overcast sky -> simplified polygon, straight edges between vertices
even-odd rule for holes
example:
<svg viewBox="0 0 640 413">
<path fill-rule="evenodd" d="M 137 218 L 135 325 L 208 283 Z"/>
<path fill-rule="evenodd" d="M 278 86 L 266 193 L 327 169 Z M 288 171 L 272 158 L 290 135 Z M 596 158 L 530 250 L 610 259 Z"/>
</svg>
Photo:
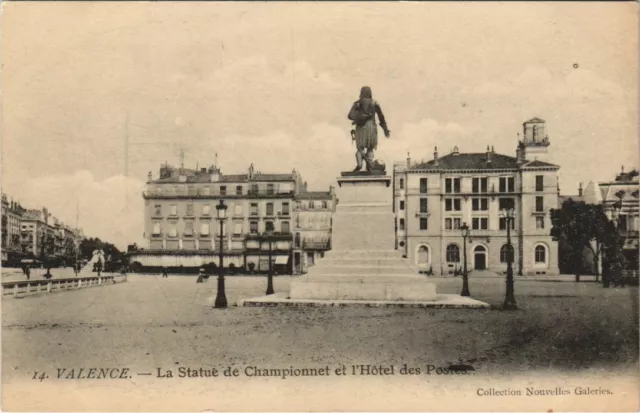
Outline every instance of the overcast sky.
<svg viewBox="0 0 640 413">
<path fill-rule="evenodd" d="M 546 119 L 552 161 L 560 165 L 561 192 L 576 193 L 579 181 L 611 179 L 624 164 L 628 169 L 638 164 L 637 4 L 629 3 L 420 3 L 178 3 L 119 2 L 3 3 L 2 29 L 2 190 L 31 208 L 45 206 L 68 223 L 75 226 L 77 198 L 80 206 L 80 224 L 87 234 L 115 242 L 120 248 L 143 237 L 143 202 L 140 194 L 149 171 L 156 175 L 161 162 L 179 164 L 179 151 L 184 150 L 186 167 L 212 165 L 216 151 L 223 173 L 243 173 L 252 161 L 260 172 L 300 171 L 312 190 L 326 190 L 340 171 L 353 169 L 354 159 L 346 116 L 362 85 L 370 85 L 387 118 L 393 139 L 380 141 L 378 154 L 388 164 L 405 158 L 408 151 L 415 160 L 432 158 L 435 144 L 443 155 L 456 145 L 464 152 L 480 151 L 492 144 L 497 152 L 513 155 L 522 122 L 534 116 Z M 125 165 L 125 140 L 129 135 L 128 169 Z"/>
</svg>

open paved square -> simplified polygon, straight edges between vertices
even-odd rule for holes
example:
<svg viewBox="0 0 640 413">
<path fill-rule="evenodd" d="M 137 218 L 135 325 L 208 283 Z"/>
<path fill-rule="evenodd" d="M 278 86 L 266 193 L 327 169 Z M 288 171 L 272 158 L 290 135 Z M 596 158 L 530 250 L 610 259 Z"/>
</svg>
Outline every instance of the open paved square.
<svg viewBox="0 0 640 413">
<path fill-rule="evenodd" d="M 263 295 L 266 284 L 265 277 L 226 277 L 228 310 L 212 309 L 216 285 L 214 278 L 198 285 L 193 277 L 172 276 L 166 279 L 155 276 L 131 275 L 127 283 L 91 289 L 15 299 L 3 299 L 3 379 L 9 382 L 43 366 L 75 365 L 80 359 L 84 365 L 97 365 L 108 361 L 147 370 L 157 365 L 188 365 L 211 359 L 223 363 L 280 365 L 302 360 L 324 364 L 355 363 L 369 364 L 398 362 L 442 365 L 465 364 L 482 373 L 499 374 L 535 369 L 567 371 L 587 368 L 612 369 L 634 367 L 638 357 L 637 288 L 605 289 L 594 283 L 550 282 L 517 280 L 516 293 L 520 309 L 512 313 L 497 310 L 388 308 L 245 308 L 233 306 L 240 299 Z M 504 294 L 504 280 L 495 278 L 470 279 L 472 297 L 496 306 L 501 304 Z M 460 290 L 460 278 L 434 278 L 439 292 L 453 294 Z M 286 292 L 292 277 L 275 277 L 275 292 Z"/>
</svg>

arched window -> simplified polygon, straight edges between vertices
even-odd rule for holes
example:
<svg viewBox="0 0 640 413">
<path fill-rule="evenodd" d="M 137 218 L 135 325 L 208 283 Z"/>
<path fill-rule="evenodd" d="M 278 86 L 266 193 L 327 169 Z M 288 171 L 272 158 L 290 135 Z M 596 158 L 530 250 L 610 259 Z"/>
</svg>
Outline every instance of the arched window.
<svg viewBox="0 0 640 413">
<path fill-rule="evenodd" d="M 295 236 L 295 246 L 296 248 L 300 248 L 301 242 L 300 237 L 300 233 L 296 233 Z"/>
<path fill-rule="evenodd" d="M 446 249 L 446 261 L 449 262 L 460 262 L 460 251 L 458 245 L 453 244 L 449 244 Z"/>
<path fill-rule="evenodd" d="M 422 245 L 418 248 L 417 255 L 417 264 L 421 264 L 424 265 L 428 264 L 429 260 L 429 250 L 427 246 L 423 245 Z"/>
<path fill-rule="evenodd" d="M 535 263 L 546 263 L 547 258 L 546 255 L 546 250 L 545 246 L 541 245 L 537 245 L 535 248 Z"/>
<path fill-rule="evenodd" d="M 506 244 L 501 247 L 500 252 L 500 262 L 503 263 L 508 263 L 509 257 L 510 254 L 511 262 L 515 261 L 514 260 L 513 246 L 508 246 L 510 245 Z"/>
</svg>

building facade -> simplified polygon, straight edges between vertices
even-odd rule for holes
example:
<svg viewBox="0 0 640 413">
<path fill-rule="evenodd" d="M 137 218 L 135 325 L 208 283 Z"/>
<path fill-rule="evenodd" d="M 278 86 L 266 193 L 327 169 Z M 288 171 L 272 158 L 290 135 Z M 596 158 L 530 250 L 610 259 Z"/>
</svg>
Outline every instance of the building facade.
<svg viewBox="0 0 640 413">
<path fill-rule="evenodd" d="M 628 172 L 621 171 L 614 180 L 603 182 L 589 182 L 584 190 L 579 189 L 579 196 L 574 198 L 592 204 L 602 204 L 605 212 L 610 219 L 616 218 L 620 234 L 624 241 L 623 252 L 626 258 L 626 269 L 638 272 L 640 244 L 639 242 L 640 220 L 639 206 L 640 174 L 636 168 Z M 618 213 L 616 217 L 614 211 Z"/>
<path fill-rule="evenodd" d="M 406 163 L 394 165 L 394 210 L 396 217 L 396 247 L 422 271 L 443 275 L 451 274 L 463 267 L 463 240 L 461 226 L 466 223 L 471 230 L 466 245 L 468 270 L 488 270 L 500 274 L 506 272 L 508 253 L 506 221 L 501 211 L 512 208 L 516 214 L 510 230 L 515 274 L 558 274 L 557 245 L 550 235 L 551 224 L 550 210 L 558 204 L 557 174 L 559 166 L 546 162 L 550 142 L 545 130 L 546 122 L 535 117 L 523 124 L 523 136 L 518 142 L 515 157 L 495 153 L 491 146 L 485 153 L 461 153 L 456 146 L 448 155 L 440 157 L 436 147 L 432 161 L 414 164 L 408 158 Z"/>
<path fill-rule="evenodd" d="M 21 232 L 20 228 L 23 214 L 25 210 L 19 203 L 8 199 L 7 195 L 3 193 L 2 196 L 2 239 L 1 243 L 2 261 L 5 264 L 11 261 L 15 261 L 14 256 L 18 256 L 21 252 Z"/>
<path fill-rule="evenodd" d="M 168 165 L 163 165 L 156 180 L 150 172 L 145 193 L 145 236 L 149 249 L 133 252 L 130 261 L 135 268 L 194 268 L 211 263 L 219 264 L 219 253 L 221 242 L 223 250 L 223 266 L 261 272 L 269 270 L 269 254 L 277 271 L 291 273 L 293 268 L 294 221 L 294 203 L 297 197 L 306 192 L 306 186 L 297 170 L 287 174 L 264 174 L 255 170 L 252 164 L 245 174 L 225 175 L 215 166 L 197 169 L 174 168 Z M 220 200 L 224 200 L 227 210 L 221 232 L 216 207 Z"/>
<path fill-rule="evenodd" d="M 323 257 L 325 252 L 331 249 L 332 219 L 336 204 L 335 188 L 331 186 L 329 191 L 322 192 L 316 191 L 312 192 L 302 191 L 294 196 L 294 221 L 293 274 L 305 273 L 309 267 L 313 266 L 317 260 Z"/>
</svg>

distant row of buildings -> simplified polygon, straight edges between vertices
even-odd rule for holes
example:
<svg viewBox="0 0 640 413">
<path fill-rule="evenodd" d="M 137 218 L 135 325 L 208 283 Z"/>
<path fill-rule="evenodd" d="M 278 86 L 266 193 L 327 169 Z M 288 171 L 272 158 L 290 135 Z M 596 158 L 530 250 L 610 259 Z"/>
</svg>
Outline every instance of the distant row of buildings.
<svg viewBox="0 0 640 413">
<path fill-rule="evenodd" d="M 422 271 L 437 274 L 451 274 L 463 268 L 463 236 L 461 228 L 466 223 L 470 229 L 466 247 L 468 269 L 506 272 L 508 254 L 513 254 L 514 271 L 518 274 L 552 275 L 558 273 L 558 246 L 550 234 L 551 227 L 550 210 L 560 207 L 565 198 L 559 194 L 558 165 L 548 162 L 550 142 L 544 119 L 534 118 L 523 123 L 522 137 L 518 134 L 515 156 L 496 153 L 490 145 L 484 153 L 463 153 L 456 147 L 443 157 L 435 148 L 431 161 L 413 163 L 410 158 L 393 166 L 393 207 L 396 219 L 396 248 Z M 219 200 L 224 200 L 228 208 L 222 234 L 225 267 L 231 265 L 263 271 L 268 268 L 268 252 L 270 244 L 275 266 L 285 272 L 302 273 L 331 247 L 331 223 L 337 200 L 333 188 L 323 192 L 310 192 L 297 171 L 285 174 L 261 174 L 251 165 L 245 174 L 224 175 L 216 165 L 199 169 L 174 168 L 164 164 L 155 178 L 150 172 L 145 193 L 145 235 L 149 248 L 135 253 L 131 260 L 140 267 L 191 267 L 217 261 L 220 239 L 215 207 Z M 620 220 L 628 236 L 628 249 L 638 255 L 638 173 L 621 174 L 613 183 L 589 184 L 586 192 L 594 194 L 588 202 L 602 202 L 609 212 L 614 202 L 621 201 Z M 507 241 L 507 221 L 503 211 L 513 210 L 514 218 L 511 224 L 511 250 Z"/>
<path fill-rule="evenodd" d="M 30 209 L 26 208 L 3 193 L 2 198 L 2 220 L 1 229 L 2 233 L 1 244 L 2 262 L 3 266 L 19 264 L 20 260 L 24 258 L 35 258 L 40 259 L 44 257 L 62 262 L 72 262 L 75 256 L 77 241 L 83 238 L 82 231 L 64 224 L 50 213 L 47 208 L 37 209 Z"/>
<path fill-rule="evenodd" d="M 283 174 L 260 173 L 251 164 L 245 174 L 225 174 L 215 165 L 201 169 L 175 168 L 166 164 L 160 168 L 157 178 L 149 173 L 145 193 L 145 238 L 148 242 L 148 249 L 131 253 L 130 261 L 133 268 L 172 268 L 201 266 L 212 262 L 217 264 L 221 241 L 224 255 L 223 266 L 266 271 L 269 266 L 269 250 L 271 250 L 272 264 L 279 273 L 302 273 L 327 251 L 331 248 L 331 224 L 336 202 L 334 187 L 330 187 L 328 191 L 310 191 L 297 170 Z M 220 222 L 217 218 L 216 205 L 223 199 L 227 208 L 220 238 Z"/>
</svg>

